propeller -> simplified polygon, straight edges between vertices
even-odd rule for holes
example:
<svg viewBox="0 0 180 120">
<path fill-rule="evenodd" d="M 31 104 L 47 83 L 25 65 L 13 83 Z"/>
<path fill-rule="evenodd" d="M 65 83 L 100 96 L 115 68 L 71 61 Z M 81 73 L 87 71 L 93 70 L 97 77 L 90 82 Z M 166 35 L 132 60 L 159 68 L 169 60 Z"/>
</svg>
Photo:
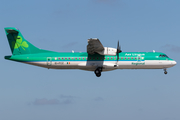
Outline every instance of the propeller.
<svg viewBox="0 0 180 120">
<path fill-rule="evenodd" d="M 117 49 L 117 53 L 121 53 L 122 51 L 120 46 L 119 45 L 119 41 L 118 39 Z"/>
<path fill-rule="evenodd" d="M 119 44 L 119 40 L 118 39 L 117 50 L 117 62 L 118 64 L 119 57 L 119 53 L 123 52 L 122 51 L 121 48 Z"/>
</svg>

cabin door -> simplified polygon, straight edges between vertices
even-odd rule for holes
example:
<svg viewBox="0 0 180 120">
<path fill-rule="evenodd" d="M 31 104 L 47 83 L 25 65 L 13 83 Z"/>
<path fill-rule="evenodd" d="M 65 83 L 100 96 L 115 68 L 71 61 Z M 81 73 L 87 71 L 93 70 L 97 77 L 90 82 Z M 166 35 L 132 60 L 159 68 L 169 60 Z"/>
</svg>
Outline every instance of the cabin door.
<svg viewBox="0 0 180 120">
<path fill-rule="evenodd" d="M 47 64 L 49 67 L 52 63 L 52 59 L 53 58 L 49 57 L 47 59 Z"/>
</svg>

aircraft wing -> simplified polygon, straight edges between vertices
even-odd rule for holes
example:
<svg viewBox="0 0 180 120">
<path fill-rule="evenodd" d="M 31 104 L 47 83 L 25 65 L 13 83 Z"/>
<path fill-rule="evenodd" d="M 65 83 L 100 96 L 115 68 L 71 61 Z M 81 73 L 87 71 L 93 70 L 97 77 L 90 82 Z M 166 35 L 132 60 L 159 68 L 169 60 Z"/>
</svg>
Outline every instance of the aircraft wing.
<svg viewBox="0 0 180 120">
<path fill-rule="evenodd" d="M 92 54 L 101 52 L 105 49 L 104 48 L 99 39 L 95 38 L 90 38 L 92 39 L 88 39 L 87 52 L 88 54 Z"/>
</svg>

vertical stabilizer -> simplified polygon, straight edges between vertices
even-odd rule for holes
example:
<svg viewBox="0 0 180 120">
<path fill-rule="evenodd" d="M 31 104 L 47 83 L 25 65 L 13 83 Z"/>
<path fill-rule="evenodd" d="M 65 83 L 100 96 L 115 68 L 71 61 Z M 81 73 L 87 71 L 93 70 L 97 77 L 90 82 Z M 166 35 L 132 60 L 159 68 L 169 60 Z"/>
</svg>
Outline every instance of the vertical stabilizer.
<svg viewBox="0 0 180 120">
<path fill-rule="evenodd" d="M 12 54 L 15 55 L 26 54 L 41 53 L 46 51 L 44 50 L 42 50 L 36 47 L 30 43 L 25 39 L 24 38 L 21 33 L 18 29 L 11 27 L 7 27 L 9 28 L 4 28 L 6 33 L 7 37 L 11 50 Z"/>
</svg>

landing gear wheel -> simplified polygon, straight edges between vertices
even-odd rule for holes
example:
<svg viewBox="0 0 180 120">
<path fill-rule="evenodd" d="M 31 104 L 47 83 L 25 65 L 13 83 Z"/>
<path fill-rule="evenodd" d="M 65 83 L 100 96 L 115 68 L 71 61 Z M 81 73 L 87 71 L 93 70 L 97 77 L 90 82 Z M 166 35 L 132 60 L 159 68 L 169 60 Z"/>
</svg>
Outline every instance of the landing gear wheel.
<svg viewBox="0 0 180 120">
<path fill-rule="evenodd" d="M 99 77 L 101 76 L 102 68 L 103 67 L 98 67 L 94 72 L 98 78 Z"/>
<path fill-rule="evenodd" d="M 95 74 L 99 74 L 100 72 L 97 68 L 94 72 Z"/>
<path fill-rule="evenodd" d="M 102 67 L 100 67 L 98 68 L 101 73 L 102 71 Z"/>
<path fill-rule="evenodd" d="M 164 74 L 167 74 L 167 72 L 165 68 L 164 70 Z"/>
<path fill-rule="evenodd" d="M 96 74 L 97 77 L 100 77 L 101 75 L 101 73 Z"/>
</svg>

